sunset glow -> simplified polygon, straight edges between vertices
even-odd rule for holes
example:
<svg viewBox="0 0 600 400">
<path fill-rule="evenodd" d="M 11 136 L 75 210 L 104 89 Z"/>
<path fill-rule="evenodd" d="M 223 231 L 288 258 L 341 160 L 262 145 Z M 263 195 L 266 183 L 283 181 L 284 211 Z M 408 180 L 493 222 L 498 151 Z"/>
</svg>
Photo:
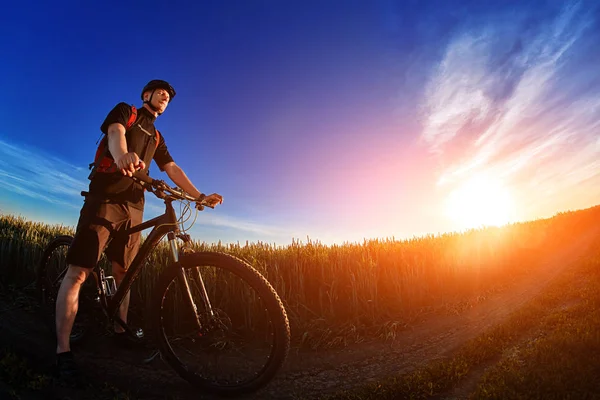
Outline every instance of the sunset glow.
<svg viewBox="0 0 600 400">
<path fill-rule="evenodd" d="M 34 18 L 28 2 L 13 3 L 0 48 L 8 63 L 2 63 L 5 98 L 0 144 L 0 212 L 41 221 L 76 226 L 82 203 L 81 191 L 88 190 L 88 165 L 96 152 L 101 122 L 119 101 L 141 106 L 139 89 L 151 79 L 166 79 L 177 89 L 177 97 L 156 123 L 174 160 L 202 192 L 219 193 L 226 199 L 219 208 L 201 213 L 192 233 L 199 241 L 232 243 L 254 241 L 282 244 L 309 237 L 330 244 L 384 237 L 404 238 L 546 218 L 560 212 L 600 205 L 600 74 L 597 45 L 600 40 L 600 1 L 526 2 L 397 1 L 384 0 L 371 2 L 235 2 L 191 2 L 187 5 L 160 3 L 162 19 L 178 22 L 152 40 L 137 40 L 154 14 L 153 5 L 145 8 L 149 15 L 139 16 L 137 11 L 116 13 L 106 2 L 87 2 L 79 7 L 36 6 Z M 116 68 L 112 54 L 123 45 L 123 36 L 136 38 L 136 50 Z M 148 195 L 144 216 L 150 218 L 164 212 L 163 202 Z M 47 133 L 48 126 L 62 126 L 66 109 L 70 116 L 59 140 Z M 39 98 L 56 92 L 61 95 L 38 108 Z M 108 18 L 123 29 L 106 31 L 102 22 Z M 152 162 L 153 178 L 171 180 Z M 144 61 L 147 54 L 161 55 L 151 62 Z"/>
<path fill-rule="evenodd" d="M 482 176 L 478 176 L 467 181 L 451 193 L 447 202 L 447 214 L 452 219 L 462 228 L 473 228 L 481 226 L 500 226 L 509 222 L 514 215 L 514 206 L 512 197 L 508 189 L 498 182 Z"/>
</svg>

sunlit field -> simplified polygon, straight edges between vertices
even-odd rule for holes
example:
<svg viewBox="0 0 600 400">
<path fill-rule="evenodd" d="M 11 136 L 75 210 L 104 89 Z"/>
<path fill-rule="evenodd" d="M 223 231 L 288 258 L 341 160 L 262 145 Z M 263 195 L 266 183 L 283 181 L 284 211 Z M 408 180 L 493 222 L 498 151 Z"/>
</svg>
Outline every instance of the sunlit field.
<svg viewBox="0 0 600 400">
<path fill-rule="evenodd" d="M 465 343 L 450 356 L 430 361 L 424 365 L 407 373 L 384 377 L 374 382 L 362 384 L 350 391 L 342 391 L 330 396 L 323 396 L 323 400 L 453 399 L 598 399 L 600 391 L 600 382 L 597 378 L 600 343 L 600 236 L 592 235 L 589 248 L 576 260 L 555 260 L 570 265 L 539 294 L 523 305 L 512 310 L 509 316 Z"/>
<path fill-rule="evenodd" d="M 424 315 L 457 313 L 474 302 L 480 301 L 493 292 L 500 290 L 526 274 L 534 274 L 541 258 L 547 258 L 597 223 L 600 207 L 560 214 L 552 218 L 505 226 L 402 240 L 390 238 L 365 240 L 361 243 L 327 246 L 315 241 L 297 241 L 287 246 L 276 246 L 265 243 L 249 243 L 232 245 L 195 243 L 196 250 L 222 251 L 245 259 L 267 277 L 282 298 L 289 316 L 295 346 L 314 349 L 344 346 L 370 339 L 393 340 L 396 334 Z M 48 240 L 59 234 L 73 233 L 71 228 L 35 223 L 8 215 L 0 216 L 0 284 L 24 287 L 34 281 L 34 269 Z M 153 298 L 153 290 L 160 273 L 168 263 L 169 252 L 165 243 L 155 252 L 134 288 L 131 311 L 143 317 L 142 307 Z M 245 302 L 233 288 L 227 295 L 239 302 Z"/>
</svg>

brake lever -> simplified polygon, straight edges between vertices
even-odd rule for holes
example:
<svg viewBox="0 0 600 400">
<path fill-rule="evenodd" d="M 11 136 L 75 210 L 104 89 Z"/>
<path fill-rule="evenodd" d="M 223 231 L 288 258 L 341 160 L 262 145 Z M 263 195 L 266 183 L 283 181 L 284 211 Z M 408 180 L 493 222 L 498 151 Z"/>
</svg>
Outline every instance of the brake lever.
<svg viewBox="0 0 600 400">
<path fill-rule="evenodd" d="M 207 208 L 215 209 L 215 206 L 212 206 L 208 204 L 200 202 L 196 202 L 196 209 L 198 209 L 200 211 L 204 210 L 204 207 L 209 207 Z"/>
<path fill-rule="evenodd" d="M 162 180 L 154 180 L 153 183 L 159 190 L 166 190 L 170 187 Z"/>
</svg>

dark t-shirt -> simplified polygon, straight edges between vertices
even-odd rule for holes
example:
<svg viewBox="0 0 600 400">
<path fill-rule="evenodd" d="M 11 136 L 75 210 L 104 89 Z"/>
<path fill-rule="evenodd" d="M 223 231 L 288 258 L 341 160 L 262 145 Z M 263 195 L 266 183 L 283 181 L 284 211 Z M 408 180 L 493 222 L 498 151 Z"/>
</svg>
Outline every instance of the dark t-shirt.
<svg viewBox="0 0 600 400">
<path fill-rule="evenodd" d="M 127 147 L 129 152 L 134 151 L 147 165 L 145 170 L 146 174 L 153 159 L 161 170 L 164 171 L 164 165 L 174 160 L 169 153 L 163 136 L 159 133 L 159 141 L 156 145 L 156 136 L 157 132 L 154 124 L 156 117 L 145 108 L 137 108 L 137 119 L 126 132 Z M 142 187 L 120 172 L 110 173 L 99 173 L 94 175 L 90 183 L 90 194 L 120 202 L 126 202 L 137 208 L 143 208 L 144 202 L 144 193 Z M 132 112 L 131 106 L 126 103 L 119 103 L 109 113 L 101 126 L 101 130 L 104 134 L 108 134 L 108 127 L 114 123 L 121 123 L 125 128 Z"/>
</svg>

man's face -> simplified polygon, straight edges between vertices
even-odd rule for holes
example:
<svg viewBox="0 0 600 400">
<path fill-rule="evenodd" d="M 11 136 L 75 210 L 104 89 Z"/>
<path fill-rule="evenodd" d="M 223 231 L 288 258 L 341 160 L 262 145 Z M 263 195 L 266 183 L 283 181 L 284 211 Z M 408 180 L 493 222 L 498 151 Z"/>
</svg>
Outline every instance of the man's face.
<svg viewBox="0 0 600 400">
<path fill-rule="evenodd" d="M 159 113 L 163 113 L 169 104 L 170 96 L 167 90 L 161 89 L 156 89 L 153 95 L 151 90 L 145 93 L 146 99 L 148 99 L 152 96 L 151 103 L 158 111 Z"/>
</svg>

